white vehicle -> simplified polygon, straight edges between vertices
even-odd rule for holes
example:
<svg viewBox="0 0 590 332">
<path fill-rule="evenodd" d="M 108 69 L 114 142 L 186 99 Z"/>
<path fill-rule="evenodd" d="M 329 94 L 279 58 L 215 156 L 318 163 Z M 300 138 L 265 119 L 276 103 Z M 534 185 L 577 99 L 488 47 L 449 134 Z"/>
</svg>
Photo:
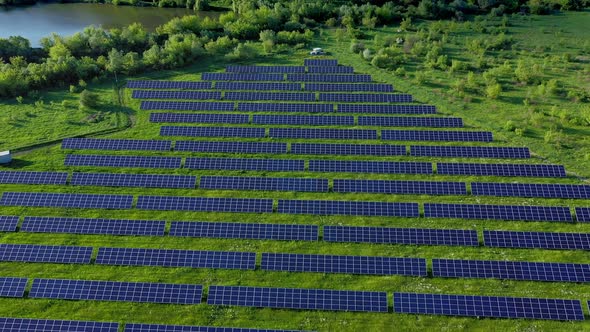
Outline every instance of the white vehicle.
<svg viewBox="0 0 590 332">
<path fill-rule="evenodd" d="M 308 54 L 313 55 L 325 55 L 325 53 L 322 48 L 313 48 L 313 50 Z"/>
</svg>

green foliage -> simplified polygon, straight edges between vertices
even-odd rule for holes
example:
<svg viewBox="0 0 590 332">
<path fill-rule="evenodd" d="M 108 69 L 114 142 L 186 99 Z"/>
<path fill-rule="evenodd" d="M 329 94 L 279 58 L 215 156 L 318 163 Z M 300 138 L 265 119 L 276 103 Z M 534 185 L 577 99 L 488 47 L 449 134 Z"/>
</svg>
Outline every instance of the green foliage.
<svg viewBox="0 0 590 332">
<path fill-rule="evenodd" d="M 365 47 L 364 43 L 360 42 L 356 40 L 352 40 L 351 42 L 350 49 L 351 52 L 357 54 L 363 51 L 364 51 Z"/>
<path fill-rule="evenodd" d="M 314 34 L 311 30 L 307 29 L 303 33 L 296 31 L 287 32 L 289 31 L 279 31 L 277 34 L 277 39 L 278 43 L 285 44 L 293 45 L 298 44 L 306 44 L 312 41 Z"/>
<path fill-rule="evenodd" d="M 19 105 L 23 104 L 24 98 L 22 96 L 18 96 L 17 95 L 16 100 Z"/>
<path fill-rule="evenodd" d="M 89 91 L 87 90 L 83 90 L 79 95 L 79 104 L 81 108 L 88 109 L 93 109 L 97 107 L 99 103 L 99 98 L 97 94 Z"/>
<path fill-rule="evenodd" d="M 236 60 L 247 59 L 251 59 L 256 58 L 259 54 L 258 48 L 252 43 L 239 43 L 233 50 L 232 52 L 226 55 L 229 59 Z"/>
<path fill-rule="evenodd" d="M 227 36 L 223 36 L 218 38 L 214 41 L 207 42 L 204 47 L 208 54 L 215 55 L 226 54 L 232 50 L 238 43 L 238 41 Z"/>
<path fill-rule="evenodd" d="M 502 91 L 502 86 L 498 83 L 490 83 L 486 88 L 486 96 L 491 99 L 497 99 L 500 95 Z"/>
<path fill-rule="evenodd" d="M 503 129 L 505 131 L 510 132 L 515 131 L 516 127 L 516 126 L 514 122 L 515 121 L 509 120 L 504 124 Z"/>
</svg>

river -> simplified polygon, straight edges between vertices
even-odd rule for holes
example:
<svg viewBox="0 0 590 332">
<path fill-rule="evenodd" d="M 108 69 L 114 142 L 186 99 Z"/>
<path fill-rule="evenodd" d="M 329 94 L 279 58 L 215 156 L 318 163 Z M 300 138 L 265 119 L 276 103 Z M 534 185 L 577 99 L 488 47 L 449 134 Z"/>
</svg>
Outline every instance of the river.
<svg viewBox="0 0 590 332">
<path fill-rule="evenodd" d="M 147 29 L 151 30 L 175 17 L 187 15 L 211 16 L 215 17 L 220 14 L 216 12 L 195 12 L 189 9 L 177 8 L 167 8 L 120 6 L 101 4 L 71 3 L 71 4 L 50 3 L 30 6 L 4 8 L 0 6 L 0 38 L 5 38 L 16 35 L 29 39 L 33 47 L 38 47 L 40 39 L 53 33 L 64 36 L 68 36 L 80 31 L 85 27 L 89 25 L 101 26 L 105 28 L 121 27 L 136 22 L 142 23 Z"/>
</svg>

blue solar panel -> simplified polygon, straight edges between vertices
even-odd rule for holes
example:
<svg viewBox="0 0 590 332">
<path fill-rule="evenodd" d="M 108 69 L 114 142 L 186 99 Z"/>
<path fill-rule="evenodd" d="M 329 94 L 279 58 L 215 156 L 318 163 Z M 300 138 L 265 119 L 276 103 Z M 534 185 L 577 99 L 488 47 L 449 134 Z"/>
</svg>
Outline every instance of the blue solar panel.
<svg viewBox="0 0 590 332">
<path fill-rule="evenodd" d="M 489 278 L 519 280 L 546 281 L 571 282 L 586 282 L 590 281 L 590 264 L 584 264 L 557 263 L 535 262 L 511 261 L 458 260 L 441 259 L 433 259 L 433 276 L 440 277 L 479 278 Z"/>
<path fill-rule="evenodd" d="M 203 102 L 181 101 L 151 101 L 142 101 L 140 105 L 140 110 L 172 110 L 195 111 L 233 111 L 235 108 L 235 104 L 232 102 Z"/>
<path fill-rule="evenodd" d="M 333 59 L 305 59 L 304 61 L 304 65 L 307 66 L 337 66 L 338 64 L 337 60 Z"/>
<path fill-rule="evenodd" d="M 353 215 L 376 216 L 419 217 L 418 203 L 401 203 L 379 202 L 353 201 L 339 201 L 317 200 L 279 200 L 278 205 L 278 213 L 295 214 L 332 215 Z"/>
<path fill-rule="evenodd" d="M 471 191 L 473 195 L 484 196 L 497 196 L 520 197 L 563 198 L 590 198 L 590 186 L 584 185 L 549 184 L 529 184 L 507 183 L 481 183 L 475 182 L 471 184 Z"/>
<path fill-rule="evenodd" d="M 141 99 L 174 99 L 197 100 L 217 100 L 221 99 L 221 92 L 211 91 L 182 91 L 160 90 L 132 90 L 132 98 Z"/>
<path fill-rule="evenodd" d="M 341 273 L 355 274 L 378 275 L 396 275 L 419 276 L 427 276 L 427 271 L 426 260 L 421 258 L 405 258 L 383 257 L 357 256 L 316 255 L 302 254 L 269 253 L 262 253 L 261 269 L 275 271 L 302 272 Z"/>
<path fill-rule="evenodd" d="M 355 192 L 372 193 L 399 194 L 415 194 L 438 195 L 467 195 L 466 184 L 461 182 L 443 182 L 421 181 L 399 181 L 377 180 L 362 180 L 334 179 L 333 192 L 340 192 L 357 193 Z"/>
<path fill-rule="evenodd" d="M 50 246 L 40 245 L 18 244 L 0 244 L 0 261 L 23 262 L 57 263 L 89 264 L 91 259 L 93 247 L 69 246 Z"/>
<path fill-rule="evenodd" d="M 189 267 L 190 268 L 215 268 L 232 269 L 251 270 L 255 269 L 256 259 L 256 253 L 250 252 L 199 251 L 193 250 L 157 249 L 129 248 L 108 248 L 100 247 L 98 253 L 95 264 L 110 265 L 137 266 Z"/>
<path fill-rule="evenodd" d="M 111 195 L 89 194 L 73 194 L 51 193 L 33 193 L 11 192 L 4 192 L 0 204 L 6 206 L 52 207 L 79 208 L 127 209 L 132 208 L 133 195 Z"/>
<path fill-rule="evenodd" d="M 396 244 L 438 245 L 467 246 L 479 246 L 477 232 L 473 230 L 439 229 L 392 228 L 378 227 L 331 226 L 324 226 L 324 235 L 323 239 L 328 242 L 348 242 L 371 243 Z"/>
<path fill-rule="evenodd" d="M 413 102 L 413 97 L 409 94 L 360 94 L 356 93 L 352 94 L 334 93 L 320 93 L 319 97 L 319 101 L 330 102 L 352 102 L 375 103 L 409 103 Z"/>
<path fill-rule="evenodd" d="M 287 153 L 287 143 L 273 143 L 251 142 L 222 142 L 200 141 L 176 141 L 175 147 L 175 151 L 226 153 L 247 153 L 256 154 L 267 153 L 272 154 Z"/>
<path fill-rule="evenodd" d="M 328 192 L 328 179 L 298 178 L 280 178 L 258 177 L 238 177 L 216 176 L 201 176 L 199 187 L 202 189 L 219 189 L 242 190 L 255 190 L 278 191 L 318 192 Z"/>
<path fill-rule="evenodd" d="M 374 173 L 397 174 L 432 174 L 432 163 L 416 162 L 385 162 L 363 161 L 347 161 L 325 160 L 309 160 L 309 171 L 316 172 L 337 172 L 360 173 Z"/>
<path fill-rule="evenodd" d="M 23 297 L 26 287 L 28 279 L 24 278 L 0 277 L 0 297 L 10 297 L 19 298 Z"/>
<path fill-rule="evenodd" d="M 147 81 L 128 81 L 126 87 L 129 88 L 155 89 L 193 89 L 197 90 L 202 89 L 211 89 L 211 82 L 205 82 L 183 81 L 159 81 L 149 80 Z"/>
<path fill-rule="evenodd" d="M 224 94 L 224 100 L 251 101 L 261 100 L 280 101 L 300 101 L 315 102 L 316 98 L 315 93 L 297 92 L 265 92 L 259 91 L 253 92 L 229 91 Z"/>
<path fill-rule="evenodd" d="M 226 72 L 254 73 L 305 73 L 305 66 L 265 66 L 243 65 L 230 65 L 226 67 Z"/>
<path fill-rule="evenodd" d="M 226 158 L 187 158 L 185 164 L 185 168 L 190 169 L 230 170 L 268 171 L 304 171 L 305 161 L 301 160 L 273 159 L 248 159 Z"/>
<path fill-rule="evenodd" d="M 201 303 L 202 293 L 202 285 L 153 283 L 133 282 L 100 281 L 56 279 L 35 279 L 28 297 L 35 298 L 60 299 L 71 300 L 90 300 L 107 301 L 130 302 L 158 303 L 175 304 L 197 304 Z"/>
<path fill-rule="evenodd" d="M 151 157 L 143 156 L 124 156 L 102 155 L 67 155 L 64 164 L 66 166 L 90 166 L 113 167 L 154 168 L 162 168 L 173 169 L 181 167 L 182 157 L 163 157 L 155 156 Z"/>
<path fill-rule="evenodd" d="M 222 81 L 215 83 L 215 89 L 224 90 L 246 90 L 269 91 L 297 91 L 301 90 L 301 83 L 295 83 L 275 82 L 271 83 L 263 82 L 232 82 Z"/>
<path fill-rule="evenodd" d="M 17 318 L 0 318 L 0 330 L 6 332 L 64 332 L 68 331 L 77 332 L 118 332 L 119 328 L 118 323 L 97 322 L 87 321 L 76 321 L 54 320 L 39 319 Z"/>
<path fill-rule="evenodd" d="M 387 294 L 382 292 L 344 291 L 316 289 L 263 288 L 259 287 L 233 286 L 210 286 L 207 300 L 207 304 L 214 305 L 229 305 L 253 307 L 262 307 L 315 310 L 352 311 L 371 312 L 387 312 Z"/>
<path fill-rule="evenodd" d="M 250 239 L 282 240 L 318 241 L 318 226 L 314 225 L 267 224 L 212 222 L 177 222 L 173 221 L 170 230 L 170 236 L 185 237 L 229 238 Z"/>
<path fill-rule="evenodd" d="M 145 174 L 123 174 L 101 173 L 74 173 L 70 185 L 83 186 L 98 186 L 121 187 L 163 188 L 175 188 L 194 189 L 196 185 L 197 176 L 169 175 Z"/>
<path fill-rule="evenodd" d="M 220 327 L 198 326 L 163 325 L 137 324 L 125 324 L 125 332 L 299 332 L 294 330 L 284 330 L 256 329 L 242 328 Z"/>
<path fill-rule="evenodd" d="M 406 117 L 384 116 L 359 116 L 357 124 L 367 126 L 382 126 L 405 127 L 445 127 L 443 128 L 452 127 L 463 127 L 463 122 L 461 118 L 444 117 Z"/>
<path fill-rule="evenodd" d="M 150 113 L 150 122 L 155 123 L 160 123 L 164 122 L 173 123 L 215 123 L 236 124 L 249 123 L 249 116 L 242 114 L 207 114 L 175 113 Z"/>
<path fill-rule="evenodd" d="M 203 127 L 181 126 L 162 126 L 160 130 L 160 136 L 178 136 L 201 137 L 232 137 L 255 138 L 261 138 L 265 137 L 265 128 L 237 127 Z"/>
<path fill-rule="evenodd" d="M 250 199 L 228 198 L 214 198 L 192 197 L 158 196 L 139 196 L 137 205 L 137 209 L 144 210 L 160 210 L 183 211 L 200 211 L 223 212 L 236 212 L 271 213 L 273 209 L 273 199 Z"/>
<path fill-rule="evenodd" d="M 415 156 L 444 157 L 482 158 L 509 158 L 513 159 L 522 158 L 530 158 L 530 152 L 528 148 L 502 147 L 486 147 L 464 146 L 411 146 L 410 151 L 410 155 Z"/>
<path fill-rule="evenodd" d="M 169 151 L 171 147 L 171 141 L 157 140 L 140 140 L 118 139 L 100 139 L 78 138 L 65 138 L 62 143 L 62 149 L 84 149 L 107 150 L 129 150 L 152 151 Z"/>
<path fill-rule="evenodd" d="M 541 249 L 590 250 L 590 234 L 586 233 L 565 233 L 543 232 L 502 231 L 490 231 L 484 230 L 484 245 L 490 247 L 517 248 L 539 248 Z"/>
<path fill-rule="evenodd" d="M 576 300 L 500 297 L 456 295 L 401 293 L 394 293 L 394 312 L 399 313 L 427 314 L 432 315 L 466 316 L 481 317 L 516 318 L 562 320 L 583 320 L 584 317 L 580 301 Z"/>
<path fill-rule="evenodd" d="M 201 73 L 201 79 L 205 81 L 262 81 L 284 81 L 284 74 L 264 73 L 206 73 Z"/>
<path fill-rule="evenodd" d="M 18 171 L 0 171 L 0 184 L 48 184 L 65 185 L 67 181 L 68 173 L 66 172 L 40 172 Z"/>
<path fill-rule="evenodd" d="M 420 141 L 453 141 L 466 142 L 470 141 L 477 142 L 491 142 L 493 139 L 491 132 L 481 132 L 459 131 L 432 131 L 422 130 L 418 131 L 412 130 L 381 130 L 381 138 L 384 140 Z"/>
<path fill-rule="evenodd" d="M 287 81 L 304 82 L 347 82 L 351 83 L 360 82 L 371 82 L 372 80 L 371 76 L 366 74 L 287 74 Z"/>
<path fill-rule="evenodd" d="M 364 144 L 332 144 L 310 143 L 291 143 L 291 154 L 316 155 L 362 155 L 385 156 L 402 156 L 406 155 L 406 147 L 401 145 L 386 145 Z"/>
<path fill-rule="evenodd" d="M 377 132 L 374 130 L 352 129 L 309 129 L 305 128 L 301 129 L 287 128 L 270 128 L 269 138 L 287 138 L 310 139 L 361 139 L 366 140 L 373 139 L 377 139 Z"/>
<path fill-rule="evenodd" d="M 310 91 L 343 92 L 384 92 L 386 93 L 394 91 L 393 86 L 390 84 L 364 83 L 344 83 L 340 84 L 328 83 L 306 83 L 304 86 L 304 90 Z"/>
<path fill-rule="evenodd" d="M 576 220 L 579 222 L 590 222 L 590 208 L 586 207 L 576 207 L 575 210 L 576 216 Z"/>
<path fill-rule="evenodd" d="M 424 203 L 424 215 L 428 218 L 456 218 L 475 219 L 498 220 L 542 221 L 549 221 L 572 222 L 572 216 L 568 207 L 550 206 L 521 206 L 499 205 L 452 204 L 444 204 Z"/>
<path fill-rule="evenodd" d="M 354 73 L 354 68 L 349 66 L 308 66 L 307 71 L 309 73 L 324 73 L 339 74 L 337 73 L 346 74 L 350 74 Z"/>
<path fill-rule="evenodd" d="M 330 104 L 308 103 L 309 104 L 295 103 L 238 103 L 238 111 L 245 111 L 249 112 L 253 111 L 268 112 L 305 112 L 309 113 L 330 112 L 334 112 L 334 106 Z"/>
<path fill-rule="evenodd" d="M 388 114 L 435 114 L 436 110 L 435 106 L 429 105 L 371 105 L 349 104 L 337 104 L 337 111 L 341 113 L 365 113 Z"/>
<path fill-rule="evenodd" d="M 286 125 L 350 125 L 350 126 L 354 125 L 354 116 L 320 116 L 298 115 L 254 115 L 253 120 L 254 124 Z"/>
<path fill-rule="evenodd" d="M 19 220 L 19 216 L 0 216 L 0 232 L 12 232 L 16 231 Z"/>
<path fill-rule="evenodd" d="M 443 175 L 468 175 L 491 176 L 509 176 L 532 177 L 566 177 L 565 168 L 561 165 L 541 165 L 519 164 L 479 164 L 457 163 L 436 163 L 437 173 Z"/>
<path fill-rule="evenodd" d="M 59 233 L 82 234 L 127 235 L 154 236 L 164 236 L 166 222 L 155 220 L 137 220 L 115 219 L 106 219 L 55 217 L 32 217 L 26 216 L 20 230 L 24 232 L 43 233 Z"/>
</svg>

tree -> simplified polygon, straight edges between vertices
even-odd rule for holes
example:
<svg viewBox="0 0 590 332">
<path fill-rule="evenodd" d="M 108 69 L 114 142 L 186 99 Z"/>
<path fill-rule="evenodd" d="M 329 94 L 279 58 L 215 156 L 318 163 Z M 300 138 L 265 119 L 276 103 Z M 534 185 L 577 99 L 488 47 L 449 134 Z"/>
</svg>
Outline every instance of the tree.
<svg viewBox="0 0 590 332">
<path fill-rule="evenodd" d="M 79 98 L 79 104 L 81 108 L 82 108 L 92 109 L 98 106 L 98 95 L 87 90 L 84 90 L 80 93 Z"/>
<path fill-rule="evenodd" d="M 496 82 L 496 83 L 489 84 L 486 88 L 486 94 L 488 98 L 493 99 L 497 99 L 502 91 L 502 88 L 500 84 Z"/>
<path fill-rule="evenodd" d="M 276 34 L 274 31 L 270 30 L 264 30 L 260 32 L 260 41 L 262 42 L 264 50 L 266 53 L 270 53 L 272 50 L 276 42 Z"/>
<path fill-rule="evenodd" d="M 108 53 L 108 57 L 107 70 L 113 73 L 115 77 L 115 80 L 118 84 L 117 72 L 119 72 L 123 69 L 124 63 L 124 59 L 122 53 L 115 49 L 113 49 Z"/>
</svg>

